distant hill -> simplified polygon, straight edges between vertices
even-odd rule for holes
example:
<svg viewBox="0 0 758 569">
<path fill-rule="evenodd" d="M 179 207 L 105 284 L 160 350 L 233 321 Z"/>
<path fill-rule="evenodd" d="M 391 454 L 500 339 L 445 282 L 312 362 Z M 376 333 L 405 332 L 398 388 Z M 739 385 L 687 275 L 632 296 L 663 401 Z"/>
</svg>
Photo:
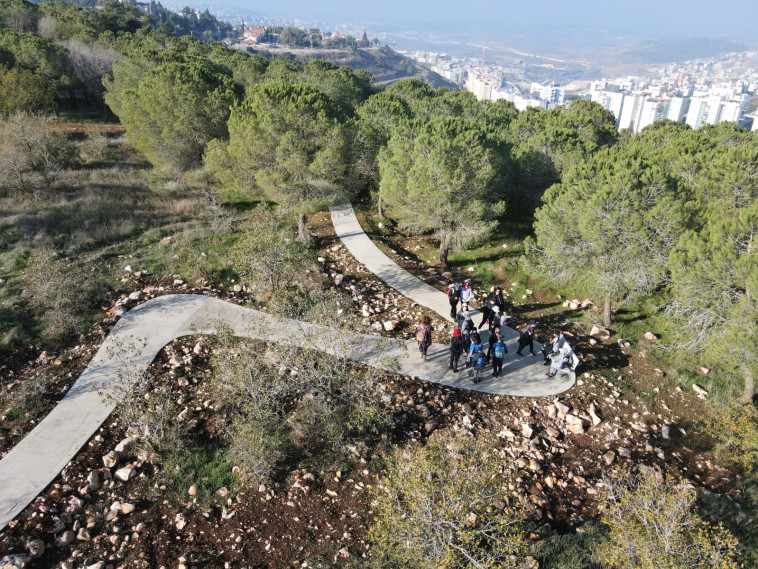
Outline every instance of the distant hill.
<svg viewBox="0 0 758 569">
<path fill-rule="evenodd" d="M 372 74 L 376 84 L 388 84 L 401 79 L 411 77 L 422 80 L 435 88 L 444 87 L 454 91 L 460 90 L 459 86 L 411 59 L 399 54 L 388 47 L 349 49 L 313 49 L 267 46 L 258 52 L 262 55 L 269 54 L 274 57 L 290 54 L 299 61 L 307 62 L 313 59 L 323 59 L 338 65 L 346 66 L 353 70 L 364 69 Z"/>
<path fill-rule="evenodd" d="M 700 38 L 696 39 L 666 42 L 651 42 L 642 48 L 624 52 L 621 57 L 624 62 L 631 63 L 659 63 L 678 62 L 715 57 L 726 53 L 744 51 L 747 47 L 743 44 L 726 40 Z"/>
</svg>

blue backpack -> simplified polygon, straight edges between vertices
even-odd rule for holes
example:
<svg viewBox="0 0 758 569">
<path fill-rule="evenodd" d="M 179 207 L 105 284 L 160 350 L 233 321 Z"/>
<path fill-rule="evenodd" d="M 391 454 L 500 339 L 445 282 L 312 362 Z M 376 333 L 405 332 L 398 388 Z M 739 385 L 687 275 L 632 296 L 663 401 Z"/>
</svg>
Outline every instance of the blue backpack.
<svg viewBox="0 0 758 569">
<path fill-rule="evenodd" d="M 505 357 L 506 351 L 506 346 L 501 342 L 496 342 L 493 346 L 493 353 L 495 358 L 501 359 Z"/>
<path fill-rule="evenodd" d="M 475 364 L 477 368 L 484 368 L 486 364 L 486 355 L 482 352 L 481 351 L 474 355 L 475 360 Z"/>
</svg>

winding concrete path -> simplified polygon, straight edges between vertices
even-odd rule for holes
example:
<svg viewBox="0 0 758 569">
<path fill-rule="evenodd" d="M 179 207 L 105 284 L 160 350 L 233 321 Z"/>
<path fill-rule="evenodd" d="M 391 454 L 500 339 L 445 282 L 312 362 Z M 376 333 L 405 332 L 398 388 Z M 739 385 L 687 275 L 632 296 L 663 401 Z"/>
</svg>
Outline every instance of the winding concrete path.
<svg viewBox="0 0 758 569">
<path fill-rule="evenodd" d="M 117 323 L 86 369 L 58 405 L 0 461 L 0 531 L 46 488 L 97 430 L 114 409 L 120 399 L 142 375 L 163 347 L 178 337 L 195 334 L 215 334 L 220 325 L 230 326 L 234 334 L 242 337 L 299 343 L 312 346 L 324 352 L 389 371 L 445 385 L 494 394 L 529 396 L 556 395 L 569 389 L 574 383 L 574 374 L 550 379 L 544 377 L 545 370 L 534 357 L 517 358 L 512 344 L 504 366 L 504 377 L 494 380 L 488 372 L 483 382 L 473 385 L 466 373 L 454 373 L 448 369 L 449 350 L 447 344 L 433 344 L 429 349 L 427 362 L 420 361 L 415 342 L 392 340 L 378 336 L 364 335 L 355 336 L 322 326 L 278 317 L 210 297 L 195 295 L 169 295 L 152 299 L 127 312 Z M 340 206 L 332 211 L 336 231 L 356 258 L 401 293 L 449 319 L 449 307 L 445 294 L 424 283 L 395 264 L 379 251 L 361 229 L 350 206 Z"/>
</svg>

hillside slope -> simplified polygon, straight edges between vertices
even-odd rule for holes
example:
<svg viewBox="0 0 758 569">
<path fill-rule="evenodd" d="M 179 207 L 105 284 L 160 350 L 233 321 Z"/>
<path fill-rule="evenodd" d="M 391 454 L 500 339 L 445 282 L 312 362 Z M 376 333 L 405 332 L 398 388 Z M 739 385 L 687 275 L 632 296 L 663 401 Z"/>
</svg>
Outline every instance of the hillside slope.
<svg viewBox="0 0 758 569">
<path fill-rule="evenodd" d="M 460 90 L 459 86 L 407 57 L 400 55 L 388 47 L 352 49 L 319 49 L 295 48 L 268 45 L 257 52 L 263 56 L 280 57 L 290 53 L 295 59 L 305 62 L 315 59 L 323 59 L 338 65 L 346 66 L 353 70 L 364 69 L 372 74 L 377 84 L 388 84 L 403 78 L 413 77 L 422 80 L 435 88 L 444 87 L 456 91 Z"/>
</svg>

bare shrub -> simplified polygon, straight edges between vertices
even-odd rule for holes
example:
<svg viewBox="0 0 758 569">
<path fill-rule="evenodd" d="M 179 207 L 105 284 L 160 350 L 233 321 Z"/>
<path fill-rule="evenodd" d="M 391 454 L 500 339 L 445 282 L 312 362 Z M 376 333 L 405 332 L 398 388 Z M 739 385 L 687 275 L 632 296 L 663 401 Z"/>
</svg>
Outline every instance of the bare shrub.
<svg viewBox="0 0 758 569">
<path fill-rule="evenodd" d="M 10 193 L 16 193 L 38 197 L 42 191 L 49 189 L 56 175 L 61 169 L 73 166 L 77 159 L 76 147 L 65 134 L 53 127 L 50 119 L 18 113 L 0 122 L 0 190 Z"/>
<path fill-rule="evenodd" d="M 505 507 L 508 480 L 501 472 L 501 460 L 496 451 L 497 443 L 484 437 L 476 439 L 467 433 L 450 434 L 440 431 L 432 436 L 426 446 L 411 450 L 397 450 L 388 457 L 387 471 L 374 491 L 376 517 L 369 534 L 372 547 L 371 564 L 376 567 L 463 568 L 523 568 L 526 543 L 522 540 L 520 526 L 525 516 L 518 510 Z"/>
<path fill-rule="evenodd" d="M 331 458 L 344 459 L 360 447 L 372 444 L 389 426 L 389 416 L 379 404 L 375 386 L 377 372 L 372 369 L 361 369 L 345 360 L 329 356 L 310 347 L 326 338 L 311 338 L 300 344 L 251 342 L 234 339 L 227 333 L 221 335 L 214 366 L 213 386 L 219 406 L 228 417 L 228 431 L 235 458 L 245 474 L 257 480 L 270 480 L 307 454 L 316 455 L 327 461 Z M 328 340 L 338 346 L 341 340 L 338 333 Z"/>
<path fill-rule="evenodd" d="M 57 342 L 83 329 L 86 324 L 84 320 L 93 295 L 97 293 L 96 283 L 84 280 L 83 276 L 78 273 L 77 269 L 59 257 L 54 250 L 44 247 L 32 251 L 23 274 L 23 282 L 30 302 L 44 326 L 41 337 L 48 342 Z"/>
<path fill-rule="evenodd" d="M 627 475 L 615 480 L 606 480 L 609 491 L 606 498 L 602 522 L 610 528 L 608 539 L 596 546 L 595 554 L 604 564 L 615 569 L 737 569 L 737 541 L 727 529 L 720 525 L 709 525 L 698 516 L 695 505 L 696 493 L 692 487 L 663 477 L 662 473 L 656 468 L 642 466 L 636 475 Z"/>
</svg>

